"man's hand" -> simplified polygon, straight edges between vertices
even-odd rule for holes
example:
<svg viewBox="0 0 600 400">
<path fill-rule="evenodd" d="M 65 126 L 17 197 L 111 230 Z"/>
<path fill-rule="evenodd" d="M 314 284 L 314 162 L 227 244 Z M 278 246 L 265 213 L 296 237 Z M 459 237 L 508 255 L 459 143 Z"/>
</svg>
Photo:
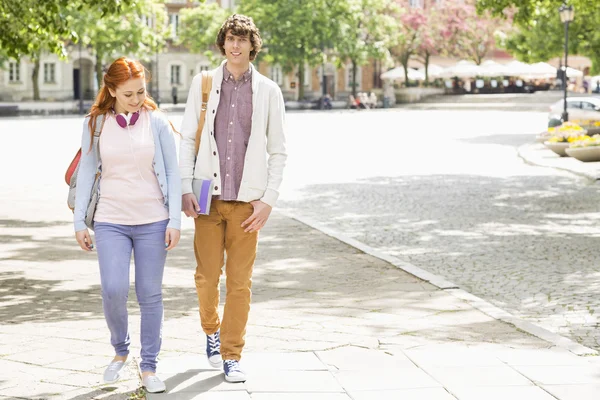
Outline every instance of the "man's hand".
<svg viewBox="0 0 600 400">
<path fill-rule="evenodd" d="M 270 215 L 272 208 L 271 206 L 259 200 L 257 200 L 250 202 L 254 208 L 253 214 L 246 220 L 241 224 L 241 227 L 244 228 L 247 233 L 259 231 L 266 223 Z"/>
<path fill-rule="evenodd" d="M 168 228 L 166 229 L 165 238 L 165 247 L 167 251 L 173 249 L 178 243 L 180 239 L 180 231 L 176 229 L 172 228 Z"/>
<path fill-rule="evenodd" d="M 76 233 L 76 239 L 81 248 L 85 251 L 92 251 L 94 247 L 91 237 L 87 228 L 86 230 L 78 231 Z"/>
<path fill-rule="evenodd" d="M 198 217 L 198 213 L 200 212 L 200 208 L 197 201 L 196 196 L 192 193 L 182 194 L 182 209 L 186 216 L 195 218 Z"/>
</svg>

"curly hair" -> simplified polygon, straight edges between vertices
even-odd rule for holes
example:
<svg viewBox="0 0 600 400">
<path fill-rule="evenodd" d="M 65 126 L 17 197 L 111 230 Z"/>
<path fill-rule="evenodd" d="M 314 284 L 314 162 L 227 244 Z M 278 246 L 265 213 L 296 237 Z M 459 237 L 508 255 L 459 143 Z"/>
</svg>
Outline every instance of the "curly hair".
<svg viewBox="0 0 600 400">
<path fill-rule="evenodd" d="M 223 23 L 217 35 L 216 42 L 217 47 L 220 49 L 222 55 L 226 55 L 224 47 L 226 34 L 229 32 L 236 36 L 249 36 L 253 49 L 250 53 L 250 61 L 254 61 L 262 46 L 262 40 L 259 31 L 251 17 L 239 14 L 233 14 Z"/>
</svg>

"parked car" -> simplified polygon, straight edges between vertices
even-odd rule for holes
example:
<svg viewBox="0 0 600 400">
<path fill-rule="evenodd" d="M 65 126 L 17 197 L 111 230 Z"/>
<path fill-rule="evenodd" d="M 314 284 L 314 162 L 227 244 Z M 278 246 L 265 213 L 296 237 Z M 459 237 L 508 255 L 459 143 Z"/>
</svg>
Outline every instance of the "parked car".
<svg viewBox="0 0 600 400">
<path fill-rule="evenodd" d="M 581 125 L 584 129 L 588 130 L 588 134 L 593 134 L 600 133 L 600 98 L 596 97 L 567 97 L 567 111 L 569 121 Z M 560 100 L 551 106 L 548 118 L 548 127 L 559 126 L 562 122 L 562 115 L 564 107 L 564 101 Z"/>
</svg>

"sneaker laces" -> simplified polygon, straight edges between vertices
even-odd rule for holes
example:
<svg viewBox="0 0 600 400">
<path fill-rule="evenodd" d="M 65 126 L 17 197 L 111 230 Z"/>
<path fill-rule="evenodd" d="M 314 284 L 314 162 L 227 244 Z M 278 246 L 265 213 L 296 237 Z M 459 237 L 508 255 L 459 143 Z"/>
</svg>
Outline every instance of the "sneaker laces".
<svg viewBox="0 0 600 400">
<path fill-rule="evenodd" d="M 150 382 L 151 383 L 157 383 L 161 382 L 159 378 L 157 376 L 153 375 L 150 375 L 146 377 L 146 380 Z"/>
<path fill-rule="evenodd" d="M 241 370 L 239 367 L 239 362 L 236 360 L 225 360 L 224 362 L 226 365 L 229 372 L 229 373 L 234 372 L 241 372 Z"/>
<path fill-rule="evenodd" d="M 220 350 L 220 339 L 218 333 L 216 333 L 211 335 L 207 335 L 207 339 L 209 348 L 210 354 L 221 351 Z"/>
</svg>

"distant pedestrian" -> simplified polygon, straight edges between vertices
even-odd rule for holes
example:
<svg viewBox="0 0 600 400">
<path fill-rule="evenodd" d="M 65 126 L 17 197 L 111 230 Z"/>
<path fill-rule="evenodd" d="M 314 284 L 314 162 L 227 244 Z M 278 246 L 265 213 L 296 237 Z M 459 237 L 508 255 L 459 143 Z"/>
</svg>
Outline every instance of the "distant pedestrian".
<svg viewBox="0 0 600 400">
<path fill-rule="evenodd" d="M 103 84 L 84 123 L 82 139 L 82 152 L 77 179 L 74 220 L 77 241 L 83 250 L 91 251 L 94 247 L 85 222 L 94 180 L 99 171 L 102 191 L 93 219 L 100 271 L 102 303 L 115 355 L 104 372 L 104 383 L 113 383 L 119 380 L 129 354 L 130 340 L 127 305 L 129 286 L 130 257 L 133 251 L 135 267 L 135 288 L 141 314 L 141 361 L 142 383 L 148 393 L 163 392 L 166 385 L 155 375 L 158 355 L 160 350 L 163 319 L 162 282 L 167 251 L 177 246 L 180 237 L 181 187 L 174 137 L 170 124 L 146 92 L 145 67 L 138 61 L 122 57 L 112 63 L 103 78 Z M 92 139 L 99 123 L 101 140 Z"/>
<path fill-rule="evenodd" d="M 171 90 L 172 100 L 173 98 L 173 104 L 176 105 L 177 105 L 178 93 L 178 88 L 175 86 L 173 86 Z"/>
</svg>

